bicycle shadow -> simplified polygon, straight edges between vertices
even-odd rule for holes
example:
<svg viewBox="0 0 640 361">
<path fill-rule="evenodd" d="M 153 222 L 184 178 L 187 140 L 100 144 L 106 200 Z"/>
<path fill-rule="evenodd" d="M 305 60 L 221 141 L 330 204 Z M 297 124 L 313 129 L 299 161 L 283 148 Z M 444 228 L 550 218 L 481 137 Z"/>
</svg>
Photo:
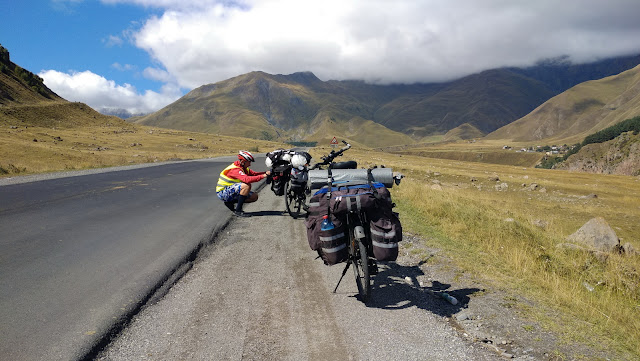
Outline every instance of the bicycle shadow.
<svg viewBox="0 0 640 361">
<path fill-rule="evenodd" d="M 250 212 L 246 212 L 246 213 L 251 215 L 252 216 L 281 216 L 285 215 L 288 216 L 288 213 L 285 211 L 275 211 L 271 210 L 273 211 L 264 211 Z"/>
<path fill-rule="evenodd" d="M 431 280 L 431 287 L 421 287 L 417 278 L 425 274 L 420 268 L 421 263 L 415 266 L 403 266 L 392 262 L 384 264 L 379 262 L 379 272 L 374 278 L 372 289 L 372 296 L 365 306 L 386 309 L 401 309 L 415 307 L 428 311 L 440 316 L 450 317 L 468 306 L 470 299 L 470 295 L 484 290 L 477 288 L 467 288 L 453 289 L 451 284 L 442 283 L 436 280 Z M 454 306 L 439 296 L 440 292 L 445 292 L 454 297 L 459 302 Z"/>
</svg>

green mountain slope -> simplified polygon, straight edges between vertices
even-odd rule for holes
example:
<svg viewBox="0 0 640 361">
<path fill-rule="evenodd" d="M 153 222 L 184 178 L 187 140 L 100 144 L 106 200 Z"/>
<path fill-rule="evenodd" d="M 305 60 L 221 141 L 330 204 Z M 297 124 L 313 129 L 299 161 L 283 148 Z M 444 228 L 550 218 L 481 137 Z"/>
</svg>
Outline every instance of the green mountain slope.
<svg viewBox="0 0 640 361">
<path fill-rule="evenodd" d="M 400 97 L 382 107 L 376 114 L 376 121 L 392 129 L 419 136 L 425 136 L 433 134 L 442 134 L 465 123 L 472 125 L 479 130 L 488 133 L 525 115 L 541 103 L 550 98 L 553 94 L 545 84 L 505 69 L 487 71 L 469 76 L 453 82 L 431 95 L 421 96 L 412 95 Z"/>
<path fill-rule="evenodd" d="M 8 50 L 0 45 L 0 105 L 31 104 L 50 101 L 58 101 L 63 99 L 52 91 L 43 83 L 43 79 L 38 76 L 14 63 L 10 59 L 10 55 Z"/>
<path fill-rule="evenodd" d="M 45 85 L 40 77 L 14 63 L 10 59 L 9 51 L 0 45 L 0 122 L 6 125 L 13 126 L 51 127 L 66 128 L 84 125 L 123 123 L 119 118 L 101 114 L 85 104 L 76 102 L 70 102 L 60 97 Z"/>
<path fill-rule="evenodd" d="M 451 82 L 438 84 L 374 85 L 358 81 L 322 81 L 310 72 L 303 72 L 286 75 L 273 75 L 262 72 L 253 72 L 213 84 L 204 85 L 157 112 L 146 116 L 128 119 L 142 124 L 188 130 L 269 139 L 301 141 L 348 136 L 354 141 L 376 147 L 424 141 L 433 136 L 441 136 L 465 123 L 485 135 L 526 115 L 569 85 L 604 74 L 616 74 L 638 64 L 640 56 L 636 56 L 573 66 L 562 63 L 547 63 L 524 69 L 506 68 L 490 70 L 468 76 Z"/>
<path fill-rule="evenodd" d="M 488 135 L 486 139 L 504 139 L 518 142 L 527 141 L 538 141 L 543 139 L 548 143 L 575 143 L 581 141 L 585 136 L 629 118 L 640 115 L 640 65 L 636 67 L 616 75 L 597 80 L 589 81 L 578 85 L 550 99 L 522 118 L 495 131 Z"/>
</svg>

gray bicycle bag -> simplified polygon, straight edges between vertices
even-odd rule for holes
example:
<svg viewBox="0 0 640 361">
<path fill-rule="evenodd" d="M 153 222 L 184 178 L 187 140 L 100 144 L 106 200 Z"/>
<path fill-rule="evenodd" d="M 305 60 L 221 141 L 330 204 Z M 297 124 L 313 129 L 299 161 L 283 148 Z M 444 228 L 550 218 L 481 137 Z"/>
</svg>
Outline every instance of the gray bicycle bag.
<svg viewBox="0 0 640 361">
<path fill-rule="evenodd" d="M 402 241 L 402 228 L 398 213 L 393 212 L 389 209 L 384 209 L 380 208 L 375 211 L 369 213 L 370 222 L 370 230 L 374 256 L 379 261 L 395 261 L 398 256 L 398 242 Z"/>
</svg>

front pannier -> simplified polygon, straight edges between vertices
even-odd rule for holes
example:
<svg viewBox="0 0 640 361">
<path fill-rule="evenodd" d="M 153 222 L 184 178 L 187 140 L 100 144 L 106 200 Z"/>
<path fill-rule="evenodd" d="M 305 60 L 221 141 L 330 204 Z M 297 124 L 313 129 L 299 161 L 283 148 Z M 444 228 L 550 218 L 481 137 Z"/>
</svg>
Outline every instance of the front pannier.
<svg viewBox="0 0 640 361">
<path fill-rule="evenodd" d="M 374 255 L 377 261 L 395 261 L 398 256 L 398 242 L 402 241 L 402 227 L 397 213 L 393 212 L 389 209 L 378 209 L 374 212 L 370 212 L 370 229 Z"/>
<path fill-rule="evenodd" d="M 330 230 L 321 231 L 321 226 L 323 219 L 322 217 L 310 217 L 306 219 L 307 235 L 309 245 L 311 249 L 317 251 L 322 258 L 325 264 L 329 265 L 333 265 L 347 260 L 348 256 L 347 241 L 347 230 L 341 219 L 331 216 L 334 228 Z"/>
</svg>

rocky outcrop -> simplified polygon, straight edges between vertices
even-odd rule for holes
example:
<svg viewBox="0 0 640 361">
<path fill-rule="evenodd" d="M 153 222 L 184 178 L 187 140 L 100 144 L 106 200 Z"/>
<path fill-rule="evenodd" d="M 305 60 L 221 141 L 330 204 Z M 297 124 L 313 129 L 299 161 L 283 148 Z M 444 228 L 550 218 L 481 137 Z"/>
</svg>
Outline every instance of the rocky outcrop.
<svg viewBox="0 0 640 361">
<path fill-rule="evenodd" d="M 585 146 L 577 153 L 571 156 L 564 162 L 556 165 L 556 169 L 604 174 L 630 175 L 635 176 L 640 175 L 640 134 L 633 134 L 633 132 L 627 132 L 614 139 L 603 143 L 591 144 Z"/>
</svg>

